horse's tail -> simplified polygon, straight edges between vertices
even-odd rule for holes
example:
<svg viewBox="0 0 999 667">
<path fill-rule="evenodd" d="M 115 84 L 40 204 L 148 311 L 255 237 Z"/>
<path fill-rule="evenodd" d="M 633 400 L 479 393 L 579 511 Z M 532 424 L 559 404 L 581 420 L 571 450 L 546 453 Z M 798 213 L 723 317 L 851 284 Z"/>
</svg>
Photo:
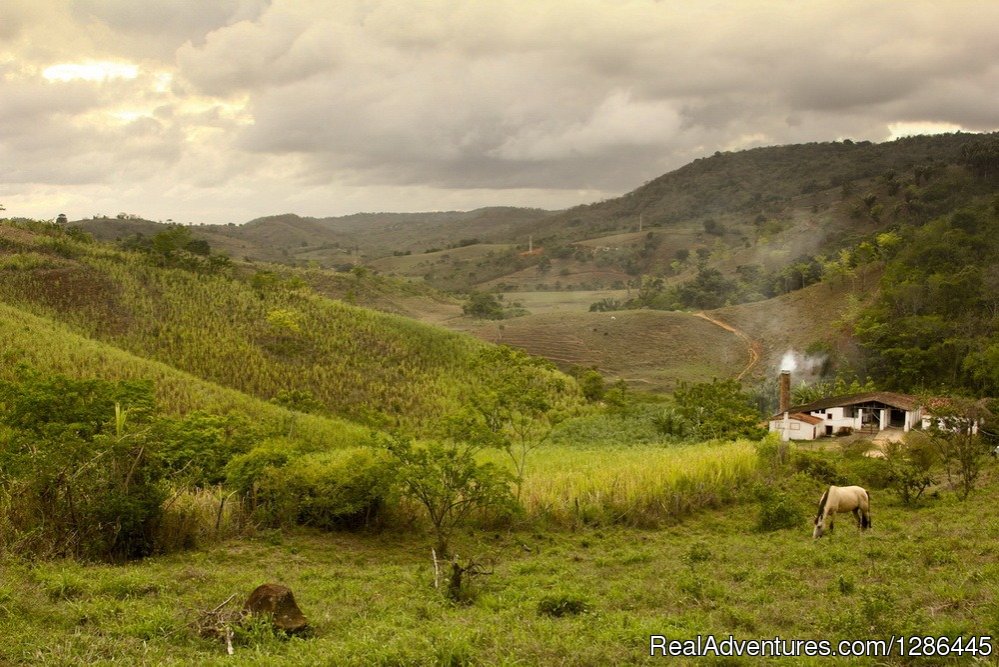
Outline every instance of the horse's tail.
<svg viewBox="0 0 999 667">
<path fill-rule="evenodd" d="M 868 529 L 872 527 L 872 523 L 870 515 L 870 493 L 865 489 L 866 507 L 862 508 L 861 515 L 862 525 L 862 529 Z"/>
</svg>

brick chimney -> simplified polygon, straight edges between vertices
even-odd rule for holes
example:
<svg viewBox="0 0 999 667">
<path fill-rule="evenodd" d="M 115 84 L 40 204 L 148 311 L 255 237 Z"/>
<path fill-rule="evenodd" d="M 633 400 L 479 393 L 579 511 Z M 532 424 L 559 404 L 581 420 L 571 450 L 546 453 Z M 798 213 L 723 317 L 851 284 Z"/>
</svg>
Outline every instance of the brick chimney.
<svg viewBox="0 0 999 667">
<path fill-rule="evenodd" d="M 791 392 L 791 372 L 788 370 L 782 370 L 780 374 L 779 389 L 779 412 L 782 413 L 786 412 L 790 406 Z"/>
</svg>

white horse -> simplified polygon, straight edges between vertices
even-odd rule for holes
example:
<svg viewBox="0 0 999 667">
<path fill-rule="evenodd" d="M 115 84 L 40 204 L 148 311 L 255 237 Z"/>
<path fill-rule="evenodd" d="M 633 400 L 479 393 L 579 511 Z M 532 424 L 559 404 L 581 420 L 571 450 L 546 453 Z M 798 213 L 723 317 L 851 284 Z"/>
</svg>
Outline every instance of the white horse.
<svg viewBox="0 0 999 667">
<path fill-rule="evenodd" d="M 832 486 L 822 495 L 818 508 L 818 513 L 814 520 L 813 538 L 820 538 L 826 530 L 827 524 L 829 533 L 833 531 L 836 512 L 852 512 L 857 520 L 858 527 L 863 531 L 871 527 L 870 510 L 870 502 L 868 493 L 864 488 L 857 486 L 840 487 Z"/>
</svg>

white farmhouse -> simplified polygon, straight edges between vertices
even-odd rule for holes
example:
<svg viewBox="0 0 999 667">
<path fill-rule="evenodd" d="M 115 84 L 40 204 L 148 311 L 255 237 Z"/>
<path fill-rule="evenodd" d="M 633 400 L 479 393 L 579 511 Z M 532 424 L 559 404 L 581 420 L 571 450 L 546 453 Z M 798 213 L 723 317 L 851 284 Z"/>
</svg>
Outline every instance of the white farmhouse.
<svg viewBox="0 0 999 667">
<path fill-rule="evenodd" d="M 867 429 L 875 433 L 895 428 L 905 432 L 920 425 L 924 410 L 915 396 L 890 392 L 868 392 L 827 398 L 801 405 L 790 405 L 790 372 L 782 371 L 780 378 L 780 411 L 768 419 L 769 432 L 781 433 L 781 440 L 812 440 L 820 437 Z"/>
<path fill-rule="evenodd" d="M 830 436 L 841 432 L 866 430 L 878 432 L 892 428 L 906 432 L 920 424 L 922 417 L 922 407 L 916 397 L 890 392 L 868 392 L 827 398 L 803 405 L 789 406 L 785 411 L 772 416 L 769 421 L 769 431 L 780 432 L 783 440 L 809 440 L 824 436 Z M 802 421 L 800 417 L 809 417 L 808 421 Z M 806 423 L 813 427 L 804 428 Z"/>
</svg>

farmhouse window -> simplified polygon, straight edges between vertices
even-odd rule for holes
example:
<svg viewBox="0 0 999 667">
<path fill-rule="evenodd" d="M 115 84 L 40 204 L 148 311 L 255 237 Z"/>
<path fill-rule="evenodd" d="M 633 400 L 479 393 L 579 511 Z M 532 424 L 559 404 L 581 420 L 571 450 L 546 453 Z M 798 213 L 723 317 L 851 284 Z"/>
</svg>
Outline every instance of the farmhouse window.
<svg viewBox="0 0 999 667">
<path fill-rule="evenodd" d="M 790 430 L 798 430 L 801 428 L 800 427 L 799 423 L 795 422 L 791 422 L 790 426 Z"/>
</svg>

